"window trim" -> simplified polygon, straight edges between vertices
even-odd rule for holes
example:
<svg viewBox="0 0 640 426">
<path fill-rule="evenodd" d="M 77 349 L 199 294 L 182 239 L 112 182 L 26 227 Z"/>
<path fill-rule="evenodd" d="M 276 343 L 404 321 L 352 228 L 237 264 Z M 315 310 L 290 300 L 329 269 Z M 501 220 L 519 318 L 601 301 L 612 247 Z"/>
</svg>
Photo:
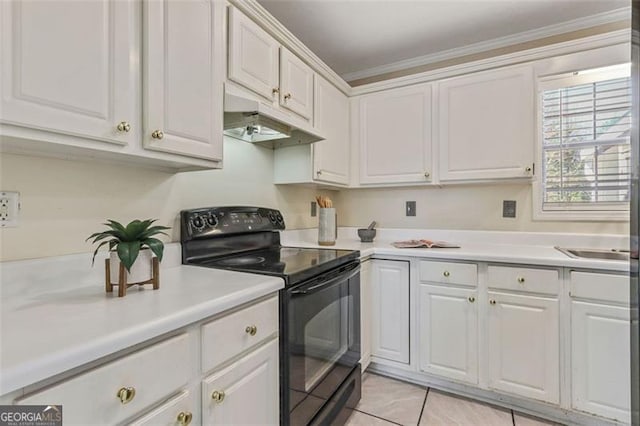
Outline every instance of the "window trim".
<svg viewBox="0 0 640 426">
<path fill-rule="evenodd" d="M 543 137 L 542 127 L 543 123 L 542 104 L 542 93 L 547 90 L 564 87 L 589 83 L 602 80 L 601 75 L 607 72 L 607 79 L 612 79 L 618 77 L 621 69 L 628 64 L 620 64 L 602 69 L 602 74 L 588 71 L 583 74 L 567 73 L 552 76 L 540 77 L 536 78 L 536 134 L 535 138 L 536 142 L 535 153 L 540 172 L 535 175 L 532 182 L 532 219 L 539 221 L 581 221 L 630 222 L 630 210 L 628 205 L 608 206 L 604 205 L 598 206 L 591 206 L 590 210 L 585 210 L 579 206 L 571 206 L 559 207 L 549 210 L 543 210 L 544 191 L 542 166 L 544 158 Z"/>
</svg>

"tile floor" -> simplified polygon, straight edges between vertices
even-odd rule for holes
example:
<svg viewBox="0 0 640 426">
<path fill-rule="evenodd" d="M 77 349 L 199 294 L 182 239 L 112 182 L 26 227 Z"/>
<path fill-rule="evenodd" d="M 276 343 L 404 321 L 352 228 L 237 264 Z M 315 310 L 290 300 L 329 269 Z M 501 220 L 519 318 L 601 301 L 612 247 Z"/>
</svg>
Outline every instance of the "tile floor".
<svg viewBox="0 0 640 426">
<path fill-rule="evenodd" d="M 347 425 L 361 425 L 365 426 L 390 425 L 477 426 L 546 426 L 555 424 L 541 419 L 533 418 L 511 410 L 456 396 L 433 389 L 411 384 L 369 373 L 364 373 L 362 380 L 362 399 L 348 420 Z"/>
</svg>

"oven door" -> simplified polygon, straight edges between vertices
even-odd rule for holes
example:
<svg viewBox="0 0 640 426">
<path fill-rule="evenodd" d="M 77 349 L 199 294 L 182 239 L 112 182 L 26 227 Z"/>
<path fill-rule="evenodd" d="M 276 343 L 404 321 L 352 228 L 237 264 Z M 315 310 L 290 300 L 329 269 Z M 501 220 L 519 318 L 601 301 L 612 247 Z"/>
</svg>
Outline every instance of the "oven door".
<svg viewBox="0 0 640 426">
<path fill-rule="evenodd" d="M 284 356 L 288 375 L 288 410 L 283 413 L 290 413 L 290 424 L 309 424 L 357 366 L 360 358 L 360 264 L 356 261 L 286 290 L 287 327 L 282 339 L 286 341 L 284 348 Z"/>
</svg>

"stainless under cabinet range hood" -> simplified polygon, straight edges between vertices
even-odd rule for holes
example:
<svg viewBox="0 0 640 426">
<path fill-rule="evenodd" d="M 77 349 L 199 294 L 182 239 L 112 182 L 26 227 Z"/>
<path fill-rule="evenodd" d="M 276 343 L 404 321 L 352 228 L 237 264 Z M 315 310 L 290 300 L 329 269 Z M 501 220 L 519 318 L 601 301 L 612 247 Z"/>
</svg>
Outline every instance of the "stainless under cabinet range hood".
<svg viewBox="0 0 640 426">
<path fill-rule="evenodd" d="M 274 148 L 313 143 L 324 139 L 309 125 L 302 120 L 293 117 L 271 106 L 245 96 L 238 90 L 228 85 L 225 91 L 224 114 L 224 135 L 247 142 L 270 148 Z"/>
</svg>

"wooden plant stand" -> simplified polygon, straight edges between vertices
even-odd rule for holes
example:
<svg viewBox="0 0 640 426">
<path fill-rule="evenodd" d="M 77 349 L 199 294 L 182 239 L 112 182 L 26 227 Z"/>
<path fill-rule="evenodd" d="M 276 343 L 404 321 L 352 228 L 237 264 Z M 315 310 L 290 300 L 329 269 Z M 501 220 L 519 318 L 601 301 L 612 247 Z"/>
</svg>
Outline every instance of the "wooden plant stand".
<svg viewBox="0 0 640 426">
<path fill-rule="evenodd" d="M 120 262 L 119 271 L 119 276 L 118 283 L 114 284 L 111 283 L 110 263 L 109 259 L 105 259 L 105 289 L 107 293 L 113 293 L 113 287 L 118 287 L 118 297 L 125 297 L 128 288 L 136 285 L 141 286 L 149 284 L 152 284 L 154 290 L 159 289 L 159 262 L 157 257 L 153 257 L 152 262 L 152 278 L 146 281 L 134 283 L 126 283 L 127 275 L 126 270 L 123 264 Z"/>
</svg>

